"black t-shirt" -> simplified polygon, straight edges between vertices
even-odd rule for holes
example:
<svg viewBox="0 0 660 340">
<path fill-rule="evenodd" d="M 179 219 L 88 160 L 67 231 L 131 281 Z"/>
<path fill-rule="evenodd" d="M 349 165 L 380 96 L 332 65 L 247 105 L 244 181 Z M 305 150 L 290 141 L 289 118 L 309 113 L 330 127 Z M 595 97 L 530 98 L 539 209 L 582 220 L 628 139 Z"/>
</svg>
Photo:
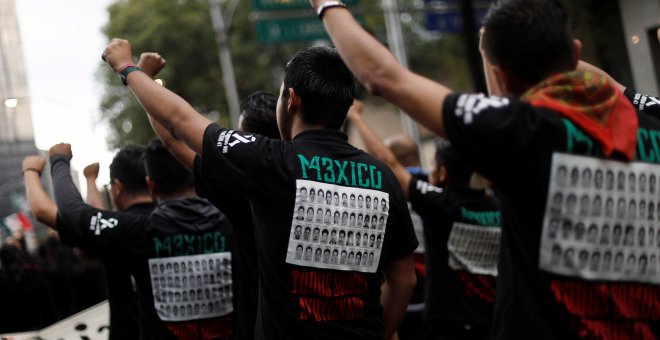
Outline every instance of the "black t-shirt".
<svg viewBox="0 0 660 340">
<path fill-rule="evenodd" d="M 173 198 L 161 202 L 149 216 L 126 212 L 113 212 L 100 210 L 84 204 L 71 179 L 68 161 L 63 157 L 51 157 L 51 165 L 59 218 L 63 224 L 77 227 L 76 233 L 84 244 L 98 252 L 124 260 L 135 280 L 137 287 L 141 339 L 195 339 L 202 338 L 225 339 L 232 337 L 233 302 L 231 258 L 230 247 L 231 239 L 230 226 L 224 215 L 206 200 L 197 198 Z"/>
<path fill-rule="evenodd" d="M 339 339 L 382 338 L 384 330 L 380 300 L 380 288 L 383 278 L 383 268 L 389 263 L 412 253 L 417 246 L 408 211 L 399 184 L 386 166 L 346 142 L 347 137 L 338 131 L 318 130 L 301 132 L 291 143 L 224 129 L 215 124 L 210 124 L 203 135 L 202 174 L 211 191 L 221 194 L 227 182 L 241 191 L 250 202 L 253 212 L 259 268 L 259 301 L 255 337 L 261 339 L 300 338 L 335 338 Z"/>
<path fill-rule="evenodd" d="M 139 335 L 139 331 L 137 297 L 134 290 L 130 272 L 126 264 L 126 259 L 120 258 L 114 254 L 109 254 L 89 246 L 83 240 L 79 228 L 63 223 L 58 214 L 56 223 L 60 238 L 63 243 L 80 248 L 97 255 L 100 259 L 103 265 L 106 283 L 107 283 L 107 293 L 110 312 L 110 327 L 109 340 L 130 339 L 138 339 Z M 154 204 L 134 204 L 123 211 L 139 215 L 148 216 L 154 208 Z"/>
<path fill-rule="evenodd" d="M 250 204 L 244 196 L 230 185 L 226 184 L 221 192 L 210 190 L 211 185 L 204 180 L 202 173 L 202 158 L 196 155 L 194 163 L 194 174 L 196 190 L 198 195 L 207 199 L 225 214 L 230 221 L 233 228 L 234 243 L 232 254 L 234 258 L 234 274 L 239 285 L 234 286 L 234 295 L 237 307 L 235 312 L 236 322 L 236 339 L 253 339 L 256 319 L 258 295 L 258 265 L 256 252 L 254 228 Z"/>
<path fill-rule="evenodd" d="M 651 193 L 650 176 L 656 177 L 657 165 L 602 160 L 603 154 L 598 144 L 573 122 L 548 109 L 538 108 L 515 99 L 466 94 L 452 94 L 444 101 L 443 118 L 448 136 L 467 165 L 491 179 L 502 194 L 503 228 L 496 302 L 492 335 L 498 339 L 565 339 L 577 337 L 646 338 L 658 335 L 658 300 L 660 292 L 654 278 L 643 268 L 644 275 L 623 272 L 619 263 L 620 257 L 645 258 L 645 262 L 658 261 L 652 248 L 637 248 L 619 243 L 623 225 L 630 225 L 631 232 L 643 229 L 645 236 L 648 224 L 626 219 L 626 205 L 631 202 L 659 201 L 643 194 Z M 638 145 L 635 160 L 648 163 L 660 163 L 660 156 L 656 143 L 660 122 L 643 113 L 639 113 Z M 618 181 L 624 186 L 613 186 L 619 172 L 624 179 L 631 173 L 650 178 L 643 191 L 626 191 L 625 181 Z M 610 202 L 616 202 L 623 215 L 611 217 Z M 655 225 L 651 223 L 649 232 L 655 234 Z"/>
<path fill-rule="evenodd" d="M 645 95 L 638 93 L 631 89 L 625 89 L 624 94 L 638 111 L 646 113 L 656 117 L 660 117 L 660 97 L 656 97 Z"/>
<path fill-rule="evenodd" d="M 474 190 L 467 188 L 450 188 L 443 190 L 421 180 L 412 180 L 409 189 L 409 200 L 423 220 L 426 248 L 426 308 L 425 319 L 430 320 L 430 324 L 442 327 L 444 322 L 453 323 L 465 323 L 487 332 L 490 328 L 495 297 L 495 280 L 499 255 L 499 248 L 501 217 L 498 200 L 481 190 Z"/>
</svg>

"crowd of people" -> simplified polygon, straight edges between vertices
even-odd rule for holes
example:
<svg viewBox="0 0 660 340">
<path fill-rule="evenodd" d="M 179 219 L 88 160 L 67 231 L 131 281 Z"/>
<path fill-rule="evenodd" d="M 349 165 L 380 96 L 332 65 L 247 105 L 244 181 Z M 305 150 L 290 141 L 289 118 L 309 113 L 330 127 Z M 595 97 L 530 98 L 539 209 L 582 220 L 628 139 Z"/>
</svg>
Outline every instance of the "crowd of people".
<svg viewBox="0 0 660 340">
<path fill-rule="evenodd" d="M 278 96 L 260 91 L 244 99 L 238 128 L 234 131 L 209 120 L 176 94 L 152 80 L 166 64 L 158 53 L 142 53 L 136 66 L 129 41 L 113 38 L 101 57 L 119 76 L 142 106 L 157 137 L 144 148 L 131 146 L 121 149 L 110 166 L 110 195 L 117 210 L 105 208 L 92 180 L 85 204 L 70 175 L 71 145 L 58 143 L 49 150 L 55 200 L 47 196 L 39 179 L 47 160 L 36 156 L 26 158 L 23 169 L 30 206 L 38 219 L 58 231 L 61 241 L 96 255 L 104 265 L 110 312 L 110 339 L 566 339 L 570 338 L 653 339 L 660 337 L 660 267 L 660 199 L 656 195 L 656 180 L 660 175 L 660 155 L 655 138 L 660 132 L 658 100 L 628 89 L 594 66 L 580 60 L 581 42 L 573 38 L 567 13 L 557 0 L 501 0 L 493 2 L 482 23 L 480 47 L 489 94 L 455 93 L 447 87 L 402 67 L 388 50 L 364 30 L 341 1 L 311 0 L 335 47 L 315 46 L 300 50 L 286 65 Z M 356 79 L 375 95 L 393 103 L 438 136 L 431 168 L 421 170 L 416 145 L 401 135 L 383 142 L 362 118 L 363 103 L 356 99 Z M 349 144 L 342 128 L 347 119 L 363 140 L 368 153 Z M 3 267 L 13 253 L 2 250 Z"/>
</svg>

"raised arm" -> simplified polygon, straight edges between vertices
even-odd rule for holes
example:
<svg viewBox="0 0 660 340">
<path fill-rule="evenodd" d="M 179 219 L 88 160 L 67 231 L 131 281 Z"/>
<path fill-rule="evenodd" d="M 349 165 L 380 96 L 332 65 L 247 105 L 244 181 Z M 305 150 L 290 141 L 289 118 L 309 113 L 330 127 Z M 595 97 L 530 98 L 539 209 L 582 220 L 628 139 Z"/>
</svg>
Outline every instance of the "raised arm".
<svg viewBox="0 0 660 340">
<path fill-rule="evenodd" d="M 420 123 L 441 136 L 445 136 L 442 114 L 442 108 L 445 97 L 451 93 L 450 89 L 443 85 L 411 72 L 404 68 L 386 48 L 361 27 L 348 10 L 338 7 L 334 7 L 325 10 L 322 18 L 326 30 L 347 66 L 362 84 L 371 92 L 383 98 L 399 107 Z M 318 8 L 329 0 L 310 0 L 313 7 L 318 13 Z"/>
<path fill-rule="evenodd" d="M 66 225 L 74 227 L 81 224 L 82 213 L 87 206 L 84 202 L 71 177 L 70 162 L 72 155 L 70 144 L 57 144 L 49 149 L 49 154 L 51 165 L 51 172 L 54 190 L 54 195 L 58 209 L 58 213 Z"/>
<path fill-rule="evenodd" d="M 203 134 L 207 126 L 212 122 L 200 114 L 181 97 L 156 83 L 145 72 L 133 71 L 126 76 L 127 85 L 145 110 L 158 122 L 164 126 L 173 136 L 181 140 L 196 153 L 201 154 Z M 130 44 L 127 40 L 113 39 L 103 53 L 103 58 L 115 72 L 119 72 L 122 66 L 132 63 L 133 57 Z"/>
<path fill-rule="evenodd" d="M 159 123 L 147 112 L 149 121 L 152 128 L 157 137 L 159 138 L 174 157 L 185 167 L 192 172 L 193 170 L 195 156 L 195 152 L 182 142 L 174 137 Z M 166 61 L 159 53 L 142 53 L 139 60 L 138 65 L 146 74 L 152 78 L 156 76 L 166 65 Z"/>
<path fill-rule="evenodd" d="M 104 201 L 99 190 L 97 186 L 96 181 L 98 177 L 99 169 L 99 163 L 92 163 L 84 168 L 83 173 L 86 180 L 87 192 L 87 204 L 98 209 L 107 209 L 105 205 Z"/>
<path fill-rule="evenodd" d="M 24 159 L 22 164 L 24 183 L 26 190 L 28 202 L 33 213 L 38 221 L 52 228 L 56 229 L 57 207 L 44 189 L 42 185 L 40 176 L 44 169 L 47 160 L 40 156 L 29 156 Z"/>
<path fill-rule="evenodd" d="M 385 335 L 384 339 L 391 339 L 403 318 L 414 289 L 417 280 L 415 275 L 413 255 L 411 254 L 390 263 L 385 267 L 385 282 L 381 288 L 381 303 L 383 306 L 383 319 L 385 326 Z"/>
<path fill-rule="evenodd" d="M 363 103 L 356 99 L 354 103 L 350 108 L 347 116 L 349 120 L 358 131 L 369 153 L 374 157 L 382 161 L 389 166 L 399 182 L 404 194 L 407 200 L 409 187 L 412 176 L 402 164 L 398 161 L 393 153 L 372 130 L 363 119 L 362 112 Z"/>
</svg>

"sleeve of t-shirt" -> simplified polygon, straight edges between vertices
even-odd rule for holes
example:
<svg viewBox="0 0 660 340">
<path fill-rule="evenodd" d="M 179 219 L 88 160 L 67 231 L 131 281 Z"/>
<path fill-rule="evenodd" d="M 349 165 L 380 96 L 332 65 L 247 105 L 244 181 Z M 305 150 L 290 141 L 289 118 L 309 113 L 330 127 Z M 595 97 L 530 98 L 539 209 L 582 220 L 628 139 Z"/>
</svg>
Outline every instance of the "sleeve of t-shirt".
<svg viewBox="0 0 660 340">
<path fill-rule="evenodd" d="M 627 97 L 636 109 L 640 112 L 644 112 L 653 116 L 660 119 L 660 97 L 656 97 L 645 95 L 638 93 L 631 89 L 626 88 L 624 92 L 625 97 Z"/>
<path fill-rule="evenodd" d="M 197 154 L 194 159 L 193 168 L 193 174 L 196 193 L 200 197 L 209 199 L 207 189 L 208 185 L 205 181 L 202 172 L 202 158 Z"/>
<path fill-rule="evenodd" d="M 59 213 L 56 218 L 56 225 L 59 237 L 61 241 L 65 244 L 69 246 L 82 248 L 86 248 L 83 243 L 82 236 L 79 229 L 75 226 L 71 226 L 64 223 Z"/>
<path fill-rule="evenodd" d="M 252 194 L 263 195 L 268 182 L 287 176 L 282 171 L 292 171 L 291 169 L 285 170 L 281 167 L 293 167 L 282 162 L 285 153 L 284 142 L 266 137 L 257 134 L 241 132 L 223 128 L 214 123 L 210 125 L 205 129 L 201 159 L 201 176 L 208 185 L 207 190 L 214 190 L 213 195 L 217 196 L 224 193 L 216 192 L 226 185 L 247 196 Z"/>
<path fill-rule="evenodd" d="M 141 216 L 129 213 L 114 212 L 97 209 L 84 203 L 80 194 L 76 188 L 71 177 L 69 160 L 63 157 L 56 156 L 51 158 L 51 168 L 55 200 L 58 207 L 57 224 L 71 229 L 67 236 L 80 242 L 84 248 L 92 250 L 100 255 L 123 251 L 134 246 L 135 242 L 141 241 L 146 230 L 141 220 Z"/>
<path fill-rule="evenodd" d="M 409 210 L 403 195 L 400 185 L 393 185 L 393 194 L 395 199 L 390 201 L 391 203 L 389 211 L 388 224 L 387 228 L 393 228 L 393 232 L 391 241 L 391 245 L 386 258 L 386 264 L 395 261 L 413 253 L 418 248 L 419 243 L 416 237 Z"/>
<path fill-rule="evenodd" d="M 437 213 L 439 207 L 443 207 L 443 190 L 424 181 L 420 180 L 411 180 L 409 186 L 409 193 L 408 198 L 414 210 L 419 214 L 423 216 L 427 216 L 431 214 Z"/>
<path fill-rule="evenodd" d="M 539 110 L 526 103 L 511 98 L 491 96 L 486 96 L 482 94 L 467 94 L 455 93 L 446 97 L 443 106 L 443 116 L 444 128 L 452 145 L 468 167 L 492 179 L 505 177 L 507 169 L 513 169 L 523 165 L 529 155 L 534 153 L 533 145 L 536 139 L 543 138 L 550 144 L 558 137 L 556 125 L 551 127 L 548 115 L 542 115 Z M 506 168 L 496 165 L 507 164 Z"/>
</svg>

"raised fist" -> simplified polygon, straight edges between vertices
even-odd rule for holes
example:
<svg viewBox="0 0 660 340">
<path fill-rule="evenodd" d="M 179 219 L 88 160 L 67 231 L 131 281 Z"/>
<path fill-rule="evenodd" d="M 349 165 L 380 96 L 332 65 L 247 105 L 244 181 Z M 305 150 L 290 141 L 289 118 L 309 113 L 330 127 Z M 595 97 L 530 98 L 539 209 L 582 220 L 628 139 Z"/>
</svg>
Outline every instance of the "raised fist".
<svg viewBox="0 0 660 340">
<path fill-rule="evenodd" d="M 25 157 L 22 163 L 22 169 L 24 173 L 27 169 L 31 169 L 35 170 L 40 174 L 42 173 L 46 163 L 46 159 L 44 157 L 36 155 L 33 155 Z"/>
<path fill-rule="evenodd" d="M 114 38 L 107 46 L 102 55 L 102 59 L 116 72 L 118 72 L 120 67 L 127 64 L 133 63 L 133 57 L 132 53 L 131 46 L 128 40 Z"/>
<path fill-rule="evenodd" d="M 99 164 L 100 163 L 96 162 L 86 166 L 83 171 L 85 178 L 90 179 L 95 179 L 98 177 L 99 171 Z"/>
<path fill-rule="evenodd" d="M 144 73 L 153 78 L 164 68 L 166 64 L 166 60 L 159 54 L 154 52 L 145 52 L 140 55 L 140 59 L 138 63 L 138 67 L 140 67 Z"/>
<path fill-rule="evenodd" d="M 58 156 L 65 156 L 69 161 L 72 157 L 71 145 L 67 143 L 60 143 L 53 146 L 49 149 L 49 157 Z"/>
</svg>

